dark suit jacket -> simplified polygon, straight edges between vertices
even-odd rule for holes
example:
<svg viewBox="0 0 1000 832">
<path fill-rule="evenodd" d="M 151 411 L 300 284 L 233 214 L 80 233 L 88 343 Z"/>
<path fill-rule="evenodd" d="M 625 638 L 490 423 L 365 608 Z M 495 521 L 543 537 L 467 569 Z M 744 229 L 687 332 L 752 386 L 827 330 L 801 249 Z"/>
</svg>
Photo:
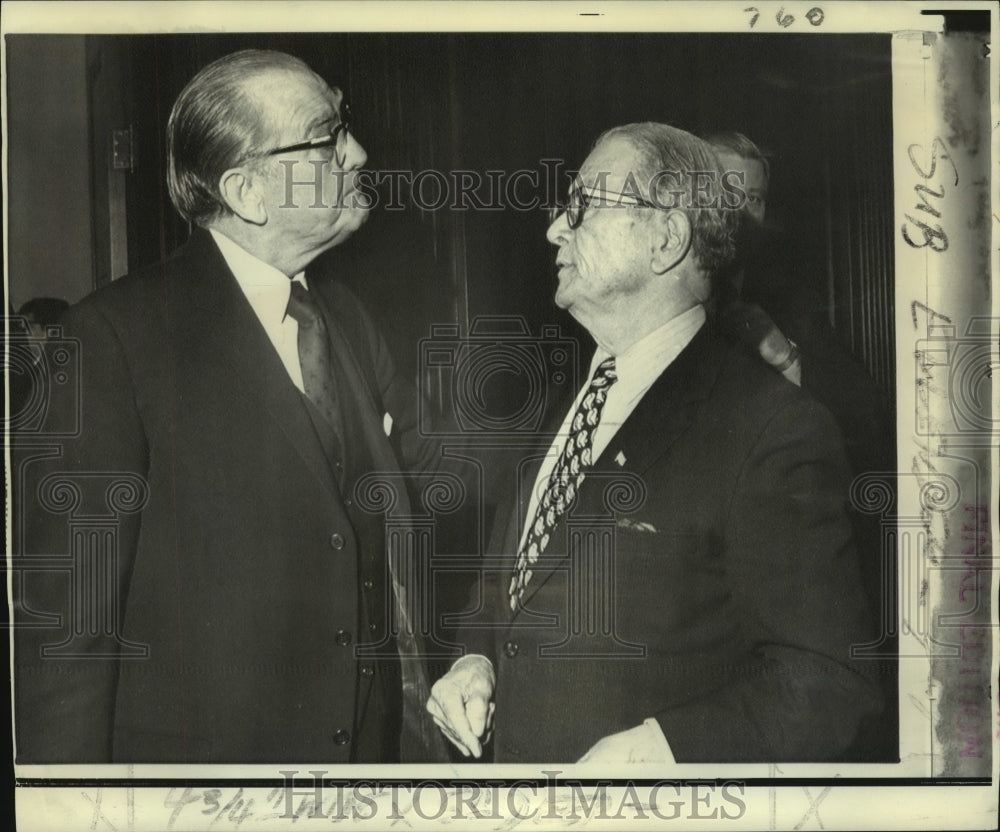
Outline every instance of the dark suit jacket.
<svg viewBox="0 0 1000 832">
<path fill-rule="evenodd" d="M 861 717 L 879 708 L 878 686 L 850 660 L 850 646 L 872 640 L 845 504 L 848 474 L 839 435 L 827 411 L 761 364 L 733 351 L 705 327 L 649 390 L 585 478 L 576 503 L 535 569 L 524 596 L 525 609 L 512 616 L 506 591 L 538 460 L 525 461 L 518 500 L 500 509 L 493 548 L 505 554 L 503 565 L 483 582 L 482 608 L 462 631 L 466 648 L 491 655 L 497 668 L 495 758 L 499 762 L 574 762 L 602 737 L 657 718 L 678 762 L 833 760 L 849 745 Z"/>
<path fill-rule="evenodd" d="M 363 508 L 326 452 L 307 401 L 296 389 L 208 232 L 197 230 L 187 245 L 166 261 L 117 281 L 71 309 L 65 321 L 65 335 L 81 343 L 80 430 L 76 437 L 22 448 L 18 465 L 24 535 L 17 541 L 21 623 L 39 622 L 42 613 L 64 616 L 38 628 L 20 627 L 16 649 L 17 748 L 19 762 L 132 761 L 190 762 L 347 761 L 399 738 L 396 667 L 354 656 L 358 642 L 386 642 L 391 597 L 381 536 L 384 517 Z M 342 287 L 317 283 L 311 287 L 326 305 L 347 371 L 337 385 L 362 434 L 347 439 L 365 447 L 370 466 L 391 476 L 403 461 L 415 470 L 433 467 L 435 450 L 418 438 L 413 391 L 396 378 L 384 345 L 355 299 Z M 93 601 L 71 596 L 68 573 L 54 556 L 76 551 L 78 584 Z M 388 679 L 379 698 L 371 692 L 383 669 Z M 385 411 L 396 421 L 389 439 L 382 430 Z M 73 623 L 85 603 L 90 611 L 82 624 Z M 404 493 L 396 511 L 406 514 Z"/>
</svg>

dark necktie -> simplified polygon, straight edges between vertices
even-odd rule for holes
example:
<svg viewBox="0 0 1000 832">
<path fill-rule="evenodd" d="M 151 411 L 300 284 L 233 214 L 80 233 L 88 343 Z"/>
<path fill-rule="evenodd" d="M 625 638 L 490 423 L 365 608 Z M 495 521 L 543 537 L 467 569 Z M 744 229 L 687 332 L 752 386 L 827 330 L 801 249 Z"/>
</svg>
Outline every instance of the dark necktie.
<svg viewBox="0 0 1000 832">
<path fill-rule="evenodd" d="M 550 475 L 544 492 L 538 502 L 530 530 L 519 552 L 509 591 L 511 610 L 515 610 L 532 575 L 531 567 L 546 549 L 553 531 L 566 509 L 573 501 L 587 469 L 591 468 L 593 436 L 598 426 L 609 388 L 617 380 L 615 358 L 611 357 L 602 362 L 595 372 L 588 389 L 574 413 L 568 438 Z"/>
<path fill-rule="evenodd" d="M 292 280 L 287 312 L 298 322 L 298 333 L 297 344 L 305 394 L 328 422 L 338 438 L 343 440 L 343 427 L 336 393 L 334 367 L 330 351 L 330 344 L 324 317 L 320 308 L 311 294 L 301 283 Z"/>
</svg>

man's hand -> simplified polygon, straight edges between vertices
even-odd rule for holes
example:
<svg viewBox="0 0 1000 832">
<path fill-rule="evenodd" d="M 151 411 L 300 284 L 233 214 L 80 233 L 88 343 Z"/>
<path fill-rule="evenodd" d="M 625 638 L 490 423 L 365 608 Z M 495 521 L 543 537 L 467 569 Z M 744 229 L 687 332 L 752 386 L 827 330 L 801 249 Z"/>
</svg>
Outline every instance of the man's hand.
<svg viewBox="0 0 1000 832">
<path fill-rule="evenodd" d="M 587 751 L 577 763 L 605 763 L 612 764 L 629 763 L 662 762 L 675 763 L 674 759 L 667 742 L 658 726 L 648 721 L 634 728 L 603 737 Z"/>
<path fill-rule="evenodd" d="M 466 756 L 482 757 L 482 744 L 489 741 L 495 704 L 491 701 L 495 685 L 495 675 L 491 662 L 483 656 L 469 655 L 457 660 L 448 673 L 434 684 L 426 708 L 446 737 Z"/>
</svg>

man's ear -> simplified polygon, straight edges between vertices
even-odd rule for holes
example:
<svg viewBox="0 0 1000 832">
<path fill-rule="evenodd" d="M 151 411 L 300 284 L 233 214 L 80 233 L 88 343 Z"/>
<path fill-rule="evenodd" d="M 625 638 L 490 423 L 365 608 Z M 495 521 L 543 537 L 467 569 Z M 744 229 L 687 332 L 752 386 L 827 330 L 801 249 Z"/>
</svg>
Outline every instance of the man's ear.
<svg viewBox="0 0 1000 832">
<path fill-rule="evenodd" d="M 219 190 L 223 199 L 232 212 L 245 221 L 257 225 L 266 224 L 268 217 L 259 180 L 246 166 L 226 170 L 219 179 Z"/>
<path fill-rule="evenodd" d="M 651 255 L 651 264 L 655 273 L 660 274 L 666 273 L 684 260 L 691 246 L 692 230 L 689 218 L 682 210 L 656 211 L 653 226 L 654 233 Z"/>
</svg>

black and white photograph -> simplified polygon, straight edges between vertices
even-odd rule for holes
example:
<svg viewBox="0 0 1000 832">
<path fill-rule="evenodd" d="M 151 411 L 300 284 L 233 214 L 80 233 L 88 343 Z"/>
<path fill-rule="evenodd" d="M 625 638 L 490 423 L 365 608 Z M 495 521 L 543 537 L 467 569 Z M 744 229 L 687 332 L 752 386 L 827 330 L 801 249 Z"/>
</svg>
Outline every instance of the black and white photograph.
<svg viewBox="0 0 1000 832">
<path fill-rule="evenodd" d="M 280 829 L 340 822 L 342 828 L 708 828 L 988 828 L 995 827 L 998 724 L 995 526 L 997 421 L 996 66 L 997 9 L 987 4 L 350 3 L 72 4 L 4 2 L 3 91 L 7 557 L 13 794 L 16 829 Z"/>
</svg>

